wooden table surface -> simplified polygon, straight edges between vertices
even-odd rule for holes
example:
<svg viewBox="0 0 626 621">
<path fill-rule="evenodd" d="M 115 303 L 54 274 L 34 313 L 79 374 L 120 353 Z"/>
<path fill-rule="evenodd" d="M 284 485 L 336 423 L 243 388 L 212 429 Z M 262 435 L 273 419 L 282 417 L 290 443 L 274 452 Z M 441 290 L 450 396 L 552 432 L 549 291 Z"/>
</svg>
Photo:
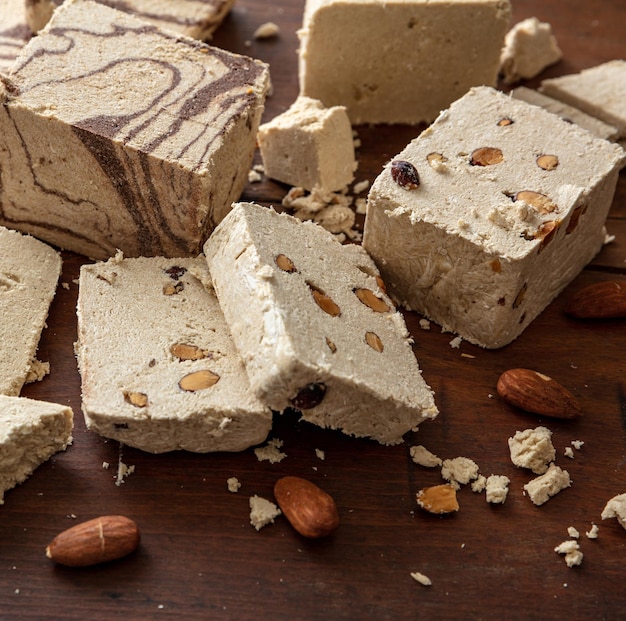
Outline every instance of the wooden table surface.
<svg viewBox="0 0 626 621">
<path fill-rule="evenodd" d="M 40 346 L 39 359 L 51 361 L 51 375 L 24 390 L 25 395 L 71 405 L 75 413 L 74 445 L 39 468 L 27 482 L 8 493 L 0 510 L 0 619 L 266 619 L 278 620 L 343 619 L 562 619 L 626 619 L 626 531 L 614 520 L 602 522 L 600 514 L 608 498 L 626 491 L 626 334 L 623 320 L 581 322 L 564 316 L 562 295 L 510 347 L 489 352 L 463 342 L 458 350 L 449 345 L 454 335 L 419 329 L 419 315 L 405 314 L 424 375 L 435 391 L 441 415 L 406 437 L 406 444 L 388 447 L 316 428 L 287 415 L 276 419 L 271 437 L 282 439 L 287 457 L 280 463 L 259 462 L 252 450 L 237 454 L 147 454 L 105 440 L 85 429 L 80 407 L 80 382 L 74 358 L 76 279 L 82 258 L 65 252 L 62 281 L 70 286 L 59 287 Z M 214 39 L 214 44 L 270 62 L 274 91 L 266 106 L 265 120 L 283 111 L 297 97 L 297 29 L 301 23 L 303 0 L 240 0 Z M 565 58 L 540 77 L 566 74 L 626 55 L 626 5 L 623 0 L 514 0 L 514 22 L 533 15 L 552 24 Z M 274 481 L 285 474 L 307 476 L 335 497 L 342 521 L 333 537 L 312 542 L 297 535 L 284 518 L 258 532 L 249 523 L 249 497 L 255 494 L 271 499 Z M 56 566 L 44 556 L 44 548 L 61 529 L 102 514 L 124 514 L 136 520 L 143 535 L 140 549 L 131 556 L 111 564 L 77 570 Z M 460 511 L 451 517 L 435 517 L 416 508 L 415 495 L 420 488 L 441 482 L 439 471 L 418 467 L 409 458 L 409 446 L 422 443 L 442 458 L 470 457 L 485 475 L 504 474 L 512 480 L 506 504 L 493 507 L 466 486 L 459 493 Z M 534 368 L 552 376 L 577 394 L 585 415 L 574 423 L 542 419 L 513 410 L 496 396 L 495 384 L 501 371 L 518 366 Z M 571 472 L 572 486 L 538 508 L 524 495 L 522 487 L 533 475 L 512 465 L 506 440 L 518 430 L 541 424 L 553 430 L 558 464 Z M 607 227 L 615 238 L 567 290 L 605 279 L 626 280 L 626 176 L 623 171 Z M 411 127 L 361 127 L 357 180 L 374 179 L 380 168 L 422 129 Z M 569 568 L 553 548 L 568 538 L 567 527 L 577 527 L 584 558 L 581 567 Z M 247 187 L 243 198 L 278 205 L 287 188 L 266 181 Z M 271 40 L 252 40 L 255 28 L 268 20 L 280 25 L 280 36 Z M 136 467 L 121 485 L 115 485 L 118 461 Z M 573 439 L 585 441 L 572 460 L 563 454 Z M 416 570 L 430 577 L 433 585 L 425 588 L 410 577 Z M 243 485 L 238 493 L 228 492 L 226 480 L 235 475 Z M 597 541 L 584 536 L 594 522 L 600 527 Z"/>
</svg>

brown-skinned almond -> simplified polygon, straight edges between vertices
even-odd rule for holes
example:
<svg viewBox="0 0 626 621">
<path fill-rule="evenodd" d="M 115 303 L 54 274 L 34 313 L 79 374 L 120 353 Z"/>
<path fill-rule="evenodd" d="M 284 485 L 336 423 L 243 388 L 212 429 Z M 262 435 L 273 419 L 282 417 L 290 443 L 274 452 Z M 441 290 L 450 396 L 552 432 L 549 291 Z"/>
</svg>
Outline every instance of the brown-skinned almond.
<svg viewBox="0 0 626 621">
<path fill-rule="evenodd" d="M 610 281 L 602 281 L 584 287 L 572 295 L 565 304 L 565 312 L 572 317 L 584 319 L 621 318 L 626 317 L 626 282 Z"/>
<path fill-rule="evenodd" d="M 576 397 L 560 384 L 548 376 L 533 370 L 524 368 L 515 368 L 502 373 L 497 382 L 497 391 L 501 398 L 513 405 L 528 412 L 548 417 L 563 419 L 573 419 L 582 415 L 582 409 Z"/>
<path fill-rule="evenodd" d="M 71 567 L 83 567 L 119 559 L 131 553 L 138 547 L 140 538 L 138 527 L 134 521 L 124 516 L 116 515 L 108 515 L 92 519 L 74 526 L 62 532 L 53 539 L 46 549 L 46 556 L 60 564 Z"/>
<path fill-rule="evenodd" d="M 334 532 L 339 525 L 339 518 L 337 508 L 334 500 L 331 496 L 316 485 L 304 478 L 293 476 L 285 476 L 278 480 L 274 487 L 274 495 L 281 510 L 294 529 L 303 536 L 309 538 L 318 538 L 327 536 Z"/>
</svg>

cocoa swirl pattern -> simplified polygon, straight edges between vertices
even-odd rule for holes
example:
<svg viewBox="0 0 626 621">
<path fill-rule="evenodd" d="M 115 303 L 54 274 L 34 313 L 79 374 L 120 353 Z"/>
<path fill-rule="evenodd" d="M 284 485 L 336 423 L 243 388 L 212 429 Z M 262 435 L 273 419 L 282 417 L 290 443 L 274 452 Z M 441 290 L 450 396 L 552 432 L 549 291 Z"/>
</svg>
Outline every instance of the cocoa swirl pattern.
<svg viewBox="0 0 626 621">
<path fill-rule="evenodd" d="M 203 241 L 238 197 L 246 181 L 268 81 L 267 65 L 171 34 L 100 5 L 79 1 L 60 8 L 48 30 L 33 40 L 8 85 L 19 94 L 6 93 L 9 103 L 0 109 L 0 221 L 32 233 L 58 245 L 95 258 L 110 256 L 120 247 L 128 256 L 146 255 L 187 256 L 199 253 Z"/>
<path fill-rule="evenodd" d="M 233 5 L 233 0 L 97 0 L 102 4 L 133 15 L 154 25 L 172 30 L 188 36 L 203 40 L 209 38 Z M 50 18 L 54 9 L 62 4 L 63 0 L 25 0 L 28 23 L 35 32 L 43 28 Z"/>
</svg>

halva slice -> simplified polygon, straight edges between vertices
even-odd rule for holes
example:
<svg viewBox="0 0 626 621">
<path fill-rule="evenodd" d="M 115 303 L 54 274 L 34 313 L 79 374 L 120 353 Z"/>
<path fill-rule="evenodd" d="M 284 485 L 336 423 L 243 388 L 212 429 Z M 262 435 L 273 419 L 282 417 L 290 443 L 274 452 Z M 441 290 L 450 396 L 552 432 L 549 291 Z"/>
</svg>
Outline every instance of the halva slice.
<svg viewBox="0 0 626 621">
<path fill-rule="evenodd" d="M 523 86 L 520 86 L 511 91 L 511 95 L 516 98 L 541 107 L 559 116 L 568 122 L 572 122 L 589 131 L 596 136 L 608 140 L 617 140 L 618 136 L 618 130 L 613 126 L 605 123 L 597 118 L 587 114 L 576 108 L 551 97 L 549 97 L 543 93 Z"/>
<path fill-rule="evenodd" d="M 541 83 L 540 90 L 547 95 L 577 108 L 617 128 L 620 140 L 626 138 L 626 59 L 612 61 L 586 69 L 576 74 L 572 74 L 544 80 Z"/>
<path fill-rule="evenodd" d="M 82 384 L 82 407 L 88 428 L 106 437 L 149 452 L 158 453 L 180 449 L 197 452 L 239 451 L 264 441 L 271 427 L 271 412 L 252 395 L 242 362 L 236 351 L 217 301 L 211 289 L 207 266 L 203 257 L 191 259 L 167 259 L 162 257 L 123 259 L 118 257 L 104 263 L 89 264 L 82 266 L 79 281 L 77 355 Z"/>
<path fill-rule="evenodd" d="M 265 173 L 269 177 L 288 184 L 310 190 L 317 186 L 319 189 L 332 192 L 340 190 L 352 182 L 357 165 L 355 158 L 354 145 L 351 125 L 344 106 L 336 106 L 327 109 L 320 101 L 305 97 L 298 97 L 288 110 L 260 126 L 257 137 Z"/>
<path fill-rule="evenodd" d="M 328 107 L 339 105 L 346 107 L 352 124 L 377 123 L 405 123 L 414 124 L 433 121 L 439 113 L 474 85 L 496 85 L 500 53 L 509 25 L 511 10 L 509 0 L 307 0 L 300 32 L 299 65 L 300 94 L 320 100 Z"/>
<path fill-rule="evenodd" d="M 369 192 L 363 244 L 378 264 L 391 295 L 400 303 L 475 344 L 489 348 L 501 348 L 516 338 L 601 249 L 606 237 L 604 225 L 613 197 L 624 152 L 619 145 L 602 140 L 542 109 L 510 97 L 489 87 L 476 87 L 440 115 L 437 121 L 387 164 Z"/>
<path fill-rule="evenodd" d="M 356 436 L 373 438 L 384 444 L 400 443 L 404 434 L 437 413 L 432 392 L 423 379 L 413 352 L 404 320 L 386 294 L 376 266 L 362 247 L 352 244 L 343 246 L 328 232 L 318 225 L 250 203 L 238 203 L 205 243 L 205 253 L 219 301 L 234 340 L 243 359 L 255 394 L 277 412 L 291 407 L 300 411 L 304 420 Z"/>
<path fill-rule="evenodd" d="M 244 188 L 255 148 L 255 138 L 268 86 L 268 65 L 154 27 L 130 15 L 87 0 L 69 0 L 56 10 L 48 26 L 25 46 L 10 75 L 0 87 L 0 222 L 30 233 L 53 244 L 96 259 L 109 258 L 120 248 L 128 256 L 196 256 L 213 227 L 220 221 Z"/>
<path fill-rule="evenodd" d="M 159 27 L 201 40 L 209 39 L 216 29 L 221 23 L 233 4 L 234 0 L 103 0 L 96 0 L 101 3 L 135 15 L 139 18 Z M 33 32 L 38 32 L 47 24 L 54 10 L 63 3 L 63 0 L 18 0 L 23 14 L 25 6 L 26 19 Z"/>
<path fill-rule="evenodd" d="M 56 289 L 62 266 L 62 261 L 58 252 L 44 243 L 34 238 L 0 226 L 0 394 L 15 396 L 19 394 L 30 373 L 40 339 Z"/>
<path fill-rule="evenodd" d="M 26 21 L 24 10 L 24 0 L 0 0 L 0 73 L 8 73 L 20 51 L 30 38 L 32 33 Z"/>
<path fill-rule="evenodd" d="M 73 414 L 71 408 L 62 405 L 20 397 L 0 395 L 0 504 L 4 503 L 4 493 L 27 479 L 35 469 L 57 452 L 64 450 L 72 442 Z"/>
</svg>

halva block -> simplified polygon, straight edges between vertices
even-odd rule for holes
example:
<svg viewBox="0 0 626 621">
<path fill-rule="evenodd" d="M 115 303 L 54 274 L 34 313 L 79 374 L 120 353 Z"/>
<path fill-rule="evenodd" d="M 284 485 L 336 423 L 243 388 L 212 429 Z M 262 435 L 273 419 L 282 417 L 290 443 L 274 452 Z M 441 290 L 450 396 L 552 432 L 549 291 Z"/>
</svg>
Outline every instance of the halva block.
<svg viewBox="0 0 626 621">
<path fill-rule="evenodd" d="M 62 405 L 20 397 L 0 395 L 0 504 L 4 503 L 4 493 L 27 479 L 35 469 L 57 452 L 64 450 L 72 442 L 73 414 L 71 408 Z"/>
<path fill-rule="evenodd" d="M 20 51 L 30 38 L 32 33 L 26 21 L 24 9 L 24 0 L 0 0 L 0 73 L 8 73 Z"/>
<path fill-rule="evenodd" d="M 300 94 L 320 100 L 328 107 L 339 105 L 346 106 L 352 124 L 377 123 L 403 123 L 414 124 L 433 121 L 441 111 L 475 85 L 495 86 L 504 38 L 509 26 L 511 7 L 507 0 L 307 0 L 300 36 L 299 61 Z"/>
<path fill-rule="evenodd" d="M 547 95 L 577 108 L 617 128 L 621 139 L 626 138 L 626 59 L 610 61 L 600 65 L 586 69 L 576 74 L 572 74 L 544 80 L 541 83 L 540 90 Z"/>
<path fill-rule="evenodd" d="M 234 3 L 235 0 L 156 0 L 96 0 L 102 4 L 133 14 L 137 17 L 159 27 L 201 40 L 208 39 L 220 24 Z M 19 0 L 23 14 L 25 9 L 27 22 L 33 32 L 38 32 L 47 24 L 54 10 L 63 3 L 63 0 Z"/>
<path fill-rule="evenodd" d="M 544 110 L 512 98 L 489 87 L 474 87 L 388 164 L 375 181 L 369 193 L 363 244 L 377 263 L 391 295 L 402 304 L 473 343 L 488 348 L 499 348 L 513 341 L 602 248 L 606 235 L 604 225 L 611 204 L 624 153 L 620 146 L 602 140 Z"/>
<path fill-rule="evenodd" d="M 234 340 L 246 367 L 252 388 L 258 397 L 277 412 L 292 408 L 300 411 L 304 420 L 360 437 L 369 437 L 386 444 L 400 443 L 405 433 L 437 414 L 433 393 L 423 379 L 412 349 L 404 319 L 387 296 L 376 266 L 362 247 L 352 244 L 343 246 L 328 232 L 318 225 L 250 203 L 238 203 L 216 229 L 204 247 L 216 292 Z"/>
<path fill-rule="evenodd" d="M 268 84 L 268 66 L 156 28 L 131 16 L 98 3 L 68 0 L 55 13 L 47 27 L 26 45 L 9 78 L 0 87 L 0 222 L 30 233 L 53 244 L 98 259 L 109 258 L 120 248 L 128 256 L 196 256 L 213 227 L 220 221 L 244 187 L 255 147 L 255 138 Z"/>
<path fill-rule="evenodd" d="M 44 243 L 34 238 L 0 226 L 0 394 L 15 396 L 19 395 L 32 367 L 36 362 L 35 357 L 40 339 L 56 289 L 62 266 L 62 261 L 58 252 Z"/>
<path fill-rule="evenodd" d="M 332 192 L 340 190 L 352 182 L 357 165 L 355 155 L 351 124 L 344 107 L 339 105 L 326 109 L 320 101 L 305 97 L 298 97 L 288 110 L 260 126 L 257 136 L 265 173 L 269 177 L 288 184 L 310 190 L 315 187 Z"/>
<path fill-rule="evenodd" d="M 104 263 L 88 264 L 81 267 L 78 304 L 78 339 L 76 350 L 82 382 L 82 407 L 88 428 L 104 436 L 152 453 L 183 449 L 196 452 L 239 451 L 264 441 L 271 427 L 271 412 L 252 395 L 242 362 L 236 351 L 212 288 L 204 257 L 169 259 L 160 257 L 127 259 L 118 257 Z"/>
</svg>

